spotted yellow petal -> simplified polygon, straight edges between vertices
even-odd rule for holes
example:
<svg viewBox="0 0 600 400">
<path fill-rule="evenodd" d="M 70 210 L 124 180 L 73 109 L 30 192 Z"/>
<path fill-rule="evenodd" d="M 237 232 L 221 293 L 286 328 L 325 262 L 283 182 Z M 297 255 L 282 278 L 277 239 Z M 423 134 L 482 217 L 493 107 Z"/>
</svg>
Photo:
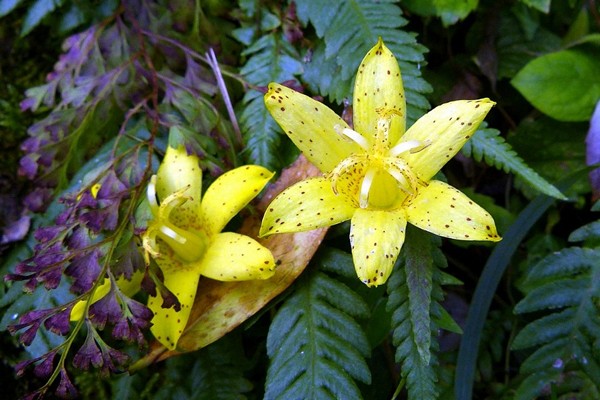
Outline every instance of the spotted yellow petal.
<svg viewBox="0 0 600 400">
<path fill-rule="evenodd" d="M 359 145 L 338 133 L 342 129 L 350 127 L 336 113 L 323 104 L 291 89 L 276 83 L 270 83 L 268 92 L 264 96 L 265 104 L 270 113 L 283 130 L 310 161 L 323 172 L 327 172 L 334 168 L 337 163 L 353 152 L 360 149 Z"/>
<path fill-rule="evenodd" d="M 474 240 L 497 241 L 502 240 L 497 233 L 494 221 L 490 214 L 457 189 L 443 182 L 434 180 L 430 182 L 428 186 L 419 188 L 417 196 L 409 201 L 405 209 L 409 223 L 434 234 L 448 238 L 464 240 Z"/>
<path fill-rule="evenodd" d="M 264 215 L 260 231 L 260 236 L 264 236 L 277 233 L 283 233 L 305 231 L 333 225 L 350 219 L 354 213 L 355 207 L 350 199 L 343 193 L 334 194 L 330 180 L 323 177 L 318 177 L 302 181 L 286 189 L 275 198 L 270 204 Z"/>
<path fill-rule="evenodd" d="M 406 132 L 400 141 L 409 141 L 414 140 L 429 145 L 423 149 L 403 156 L 420 179 L 426 181 L 430 179 L 453 157 L 472 136 L 489 111 L 495 103 L 488 98 L 476 100 L 463 100 L 446 103 L 437 107 L 422 117 Z"/>
<path fill-rule="evenodd" d="M 165 286 L 176 296 L 180 303 L 181 307 L 178 312 L 173 308 L 162 308 L 163 300 L 159 292 L 156 297 L 148 297 L 148 306 L 154 314 L 152 321 L 151 332 L 158 341 L 166 347 L 171 350 L 175 349 L 178 340 L 186 326 L 195 297 L 200 275 L 200 262 L 192 263 L 181 263 L 165 246 L 161 246 L 161 252 L 162 256 L 156 259 L 157 263 L 163 272 Z"/>
<path fill-rule="evenodd" d="M 368 286 L 377 286 L 386 282 L 392 270 L 405 239 L 406 219 L 403 210 L 390 211 L 378 210 L 358 209 L 352 218 L 350 236 L 353 259 L 357 274 L 360 280 Z"/>
<path fill-rule="evenodd" d="M 157 173 L 156 182 L 156 192 L 160 201 L 164 200 L 170 195 L 183 189 L 186 189 L 182 194 L 188 198 L 186 202 L 176 207 L 170 214 L 170 220 L 177 226 L 185 229 L 195 223 L 200 207 L 202 182 L 202 173 L 197 156 L 193 155 L 188 155 L 184 147 L 182 146 L 176 149 L 169 146 Z"/>
<path fill-rule="evenodd" d="M 378 43 L 369 51 L 360 64 L 356 77 L 353 96 L 353 117 L 354 129 L 365 137 L 371 139 L 376 131 L 378 121 L 384 114 L 392 116 L 392 122 L 388 133 L 390 144 L 395 144 L 405 130 L 406 112 L 406 103 L 401 75 L 398 63 L 394 55 L 384 44 L 380 37 Z"/>
<path fill-rule="evenodd" d="M 263 167 L 252 165 L 246 165 L 227 172 L 219 177 L 207 190 L 202 200 L 201 211 L 204 218 L 204 223 L 209 225 L 208 231 L 212 234 L 220 232 L 231 219 L 234 216 L 254 198 L 258 195 L 274 174 Z"/>
<path fill-rule="evenodd" d="M 223 281 L 239 281 L 270 278 L 275 273 L 275 262 L 271 251 L 250 237 L 241 234 L 230 232 L 225 232 L 217 235 L 211 243 L 202 261 L 201 270 L 201 274 L 212 279 Z"/>
</svg>

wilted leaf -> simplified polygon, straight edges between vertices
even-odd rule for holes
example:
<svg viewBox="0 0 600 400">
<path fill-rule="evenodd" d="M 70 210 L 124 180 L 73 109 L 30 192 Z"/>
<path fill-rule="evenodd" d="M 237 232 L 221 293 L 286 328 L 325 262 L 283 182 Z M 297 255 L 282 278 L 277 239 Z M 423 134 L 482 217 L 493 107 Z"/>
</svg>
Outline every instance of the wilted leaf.
<svg viewBox="0 0 600 400">
<path fill-rule="evenodd" d="M 133 366 L 132 371 L 156 361 L 160 361 L 179 354 L 197 350 L 214 342 L 239 325 L 265 306 L 272 299 L 288 287 L 301 274 L 319 246 L 327 230 L 323 228 L 311 231 L 289 234 L 274 235 L 266 239 L 257 239 L 264 245 L 271 250 L 279 265 L 274 276 L 268 280 L 236 282 L 223 282 L 202 278 L 199 284 L 198 292 L 188 324 L 181 337 L 176 351 L 169 351 L 156 342 L 152 346 L 150 353 Z M 256 238 L 259 228 L 263 211 L 277 194 L 297 181 L 320 174 L 318 170 L 302 156 L 289 168 L 284 170 L 279 180 L 269 188 L 256 208 L 260 213 L 246 219 L 240 232 Z"/>
</svg>

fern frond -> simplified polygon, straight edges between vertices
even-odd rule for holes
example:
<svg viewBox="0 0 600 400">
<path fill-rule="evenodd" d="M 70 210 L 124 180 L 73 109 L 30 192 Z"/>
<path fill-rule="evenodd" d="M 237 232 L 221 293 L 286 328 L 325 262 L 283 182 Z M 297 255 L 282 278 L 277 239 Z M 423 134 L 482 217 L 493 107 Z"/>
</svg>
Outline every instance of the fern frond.
<svg viewBox="0 0 600 400">
<path fill-rule="evenodd" d="M 529 270 L 522 286 L 526 294 L 514 309 L 516 313 L 521 314 L 548 310 L 546 314 L 526 325 L 518 334 L 512 344 L 512 349 L 538 348 L 523 362 L 520 373 L 526 377 L 517 390 L 517 399 L 533 398 L 557 388 L 569 381 L 568 393 L 592 392 L 596 394 L 590 398 L 597 398 L 600 393 L 600 354 L 595 350 L 600 342 L 600 316 L 597 300 L 600 296 L 600 248 L 567 248 L 544 258 Z M 576 395 L 572 398 L 584 398 Z"/>
<path fill-rule="evenodd" d="M 88 2 L 84 2 L 61 0 L 36 0 L 27 3 L 27 8 L 21 29 L 21 36 L 25 37 L 44 20 L 52 16 L 56 20 L 52 21 L 52 25 L 57 28 L 60 33 L 65 33 L 83 24 L 95 19 L 100 19 L 112 13 L 118 5 L 118 2 L 110 1 Z M 0 18 L 6 16 L 21 6 L 22 0 L 0 0 Z"/>
<path fill-rule="evenodd" d="M 577 241 L 590 240 L 596 240 L 600 239 L 600 221 L 595 221 L 585 225 L 572 232 L 569 237 L 569 241 L 573 242 Z"/>
<path fill-rule="evenodd" d="M 409 399 L 436 399 L 439 393 L 436 387 L 437 378 L 433 367 L 437 362 L 432 350 L 437 349 L 437 342 L 430 340 L 439 327 L 437 321 L 448 317 L 442 313 L 439 303 L 443 296 L 440 284 L 442 277 L 440 268 L 445 266 L 445 259 L 439 248 L 439 239 L 417 229 L 411 229 L 407 235 L 407 240 L 403 247 L 399 268 L 395 268 L 388 283 L 389 298 L 387 306 L 392 312 L 393 340 L 396 347 L 396 361 L 402 364 L 402 376 L 406 381 Z"/>
<path fill-rule="evenodd" d="M 272 33 L 264 36 L 244 51 L 243 55 L 249 57 L 247 62 L 242 68 L 240 72 L 251 85 L 264 86 L 271 82 L 281 82 L 292 79 L 303 71 L 295 49 L 278 33 Z M 245 95 L 242 102 L 245 106 L 240 118 L 241 129 L 245 139 L 247 156 L 251 162 L 261 165 L 274 170 L 281 168 L 278 151 L 281 138 L 281 130 L 277 124 L 272 118 L 264 105 L 262 93 L 256 90 L 249 90 Z"/>
<path fill-rule="evenodd" d="M 318 37 L 324 39 L 314 49 L 311 62 L 306 63 L 303 78 L 313 90 L 327 96 L 332 100 L 340 103 L 352 94 L 353 77 L 362 58 L 376 42 L 378 37 L 382 37 L 386 44 L 399 60 L 404 82 L 408 107 L 408 120 L 410 125 L 428 109 L 429 105 L 423 94 L 431 91 L 430 87 L 421 77 L 418 64 L 424 62 L 425 47 L 417 43 L 415 35 L 400 29 L 407 24 L 400 9 L 394 0 L 337 1 L 304 0 L 296 2 L 298 16 L 303 25 L 312 24 Z"/>
<path fill-rule="evenodd" d="M 320 272 L 315 272 L 304 277 L 296 292 L 288 298 L 276 315 L 270 327 L 267 340 L 267 353 L 271 360 L 267 374 L 265 399 L 358 399 L 362 397 L 354 380 L 369 384 L 372 377 L 364 358 L 370 354 L 370 348 L 365 334 L 354 318 L 365 318 L 369 312 L 363 299 L 346 286 Z"/>
<path fill-rule="evenodd" d="M 483 125 L 465 145 L 462 149 L 463 154 L 479 162 L 483 160 L 489 165 L 493 166 L 498 169 L 513 173 L 524 181 L 530 186 L 540 192 L 559 199 L 565 199 L 564 195 L 532 169 L 517 155 L 510 145 L 500 136 L 500 132 L 497 129 L 487 128 Z"/>
<path fill-rule="evenodd" d="M 222 399 L 244 399 L 244 393 L 248 392 L 253 388 L 251 382 L 244 378 L 244 372 L 249 366 L 250 362 L 242 356 L 243 350 L 239 337 L 234 334 L 228 336 L 193 354 L 187 354 L 167 360 L 162 377 L 155 372 L 150 379 L 142 374 L 126 375 L 112 381 L 113 400 L 124 400 L 132 398 L 159 400 L 176 398 L 183 400 Z"/>
</svg>

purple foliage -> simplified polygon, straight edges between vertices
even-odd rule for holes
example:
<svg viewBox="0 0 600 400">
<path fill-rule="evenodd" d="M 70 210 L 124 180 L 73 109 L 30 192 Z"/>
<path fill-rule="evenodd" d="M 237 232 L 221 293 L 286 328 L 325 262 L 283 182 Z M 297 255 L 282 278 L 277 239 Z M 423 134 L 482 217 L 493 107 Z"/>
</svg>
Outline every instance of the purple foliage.
<svg viewBox="0 0 600 400">
<path fill-rule="evenodd" d="M 124 315 L 115 325 L 112 334 L 114 338 L 133 342 L 137 342 L 139 346 L 145 345 L 145 339 L 142 331 L 150 327 L 153 314 L 151 310 L 137 301 L 130 299 L 124 299 L 129 312 Z"/>
<path fill-rule="evenodd" d="M 57 355 L 57 351 L 51 351 L 43 356 L 41 359 L 42 361 L 37 364 L 34 368 L 34 373 L 37 377 L 44 378 L 48 378 L 51 374 L 54 368 L 54 364 L 55 356 Z"/>
<path fill-rule="evenodd" d="M 89 329 L 84 343 L 74 356 L 73 365 L 79 369 L 85 370 L 89 370 L 90 366 L 97 368 L 101 367 L 103 364 L 103 358 L 102 353 L 95 338 L 95 333 L 93 329 Z"/>
<path fill-rule="evenodd" d="M 91 320 L 99 329 L 103 329 L 107 323 L 114 324 L 119 321 L 123 314 L 121 306 L 117 298 L 115 289 L 113 284 L 109 292 L 109 293 L 90 306 L 89 311 L 89 316 Z"/>
<path fill-rule="evenodd" d="M 64 272 L 67 275 L 73 278 L 73 282 L 71 287 L 71 291 L 77 294 L 80 294 L 90 290 L 95 281 L 98 279 L 102 268 L 99 262 L 99 260 L 101 253 L 98 248 L 94 248 L 93 250 L 81 253 L 71 261 L 71 262 Z"/>
<path fill-rule="evenodd" d="M 57 395 L 63 398 L 75 398 L 79 395 L 77 390 L 70 380 L 66 370 L 63 366 L 60 371 L 60 380 L 56 392 Z"/>
<path fill-rule="evenodd" d="M 45 188 L 36 188 L 26 196 L 24 200 L 24 204 L 27 209 L 33 212 L 43 212 L 46 208 L 49 200 L 52 196 L 52 190 Z"/>
<path fill-rule="evenodd" d="M 70 306 L 61 311 L 54 314 L 47 318 L 44 322 L 45 327 L 52 332 L 63 336 L 68 334 L 70 327 L 70 318 L 72 306 Z"/>
<path fill-rule="evenodd" d="M 128 280 L 131 280 L 134 272 L 143 270 L 145 266 L 143 258 L 134 241 L 128 242 L 128 244 L 117 249 L 114 259 L 114 262 L 111 266 L 111 271 L 116 278 L 123 276 Z"/>
</svg>

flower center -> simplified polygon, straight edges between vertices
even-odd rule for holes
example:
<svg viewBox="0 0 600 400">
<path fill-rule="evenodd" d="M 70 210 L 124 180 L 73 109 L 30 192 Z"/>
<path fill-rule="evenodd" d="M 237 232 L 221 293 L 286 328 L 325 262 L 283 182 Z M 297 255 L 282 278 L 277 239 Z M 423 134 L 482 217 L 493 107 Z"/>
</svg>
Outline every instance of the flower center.
<svg viewBox="0 0 600 400">
<path fill-rule="evenodd" d="M 338 125 L 333 126 L 337 133 L 357 143 L 365 151 L 360 153 L 354 153 L 337 165 L 329 174 L 332 184 L 332 189 L 337 194 L 339 190 L 358 200 L 358 205 L 363 208 L 388 209 L 398 207 L 407 197 L 416 195 L 419 184 L 425 185 L 411 169 L 401 155 L 420 151 L 431 145 L 430 141 L 421 142 L 416 140 L 402 141 L 390 148 L 389 137 L 389 130 L 391 122 L 390 112 L 378 111 L 382 117 L 378 121 L 377 127 L 372 143 L 360 133 L 348 128 L 342 128 Z"/>
<path fill-rule="evenodd" d="M 183 261 L 190 262 L 198 260 L 204 255 L 208 238 L 200 232 L 194 232 L 177 226 L 170 221 L 170 214 L 173 210 L 182 205 L 190 198 L 184 192 L 189 188 L 185 187 L 168 196 L 158 205 L 156 198 L 156 176 L 153 176 L 148 186 L 147 194 L 151 210 L 154 218 L 150 223 L 147 230 L 144 234 L 143 241 L 143 246 L 147 253 L 155 257 L 160 257 L 159 247 L 156 242 L 156 237 L 158 237 L 168 245 Z"/>
</svg>

